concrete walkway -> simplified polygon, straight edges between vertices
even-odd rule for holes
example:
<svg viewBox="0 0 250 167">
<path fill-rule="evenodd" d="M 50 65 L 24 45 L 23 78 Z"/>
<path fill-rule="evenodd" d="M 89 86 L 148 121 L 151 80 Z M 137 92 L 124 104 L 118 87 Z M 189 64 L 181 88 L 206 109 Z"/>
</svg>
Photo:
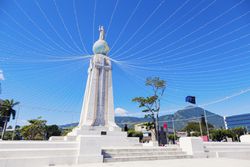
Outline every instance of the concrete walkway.
<svg viewBox="0 0 250 167">
<path fill-rule="evenodd" d="M 250 167 L 250 156 L 249 160 L 231 159 L 222 158 L 198 159 L 180 159 L 168 160 L 148 161 L 141 161 L 135 162 L 137 161 L 129 162 L 122 162 L 110 163 L 92 164 L 88 164 L 69 166 L 72 167 Z M 55 166 L 58 167 L 70 167 L 68 166 Z"/>
</svg>

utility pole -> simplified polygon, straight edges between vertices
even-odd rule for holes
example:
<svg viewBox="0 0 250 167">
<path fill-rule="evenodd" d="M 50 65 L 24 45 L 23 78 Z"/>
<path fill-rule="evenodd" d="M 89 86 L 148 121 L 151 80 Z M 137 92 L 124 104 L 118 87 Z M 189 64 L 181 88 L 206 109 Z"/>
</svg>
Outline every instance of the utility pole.
<svg viewBox="0 0 250 167">
<path fill-rule="evenodd" d="M 201 123 L 201 118 L 199 121 L 200 131 L 202 137 L 203 135 Z"/>
<path fill-rule="evenodd" d="M 1 81 L 5 80 L 4 79 L 3 71 L 1 69 L 0 71 L 0 95 L 2 92 Z M 1 141 L 2 139 L 3 141 L 4 129 L 5 127 L 6 129 L 6 119 L 5 122 L 4 127 L 2 127 Z M 0 105 L 1 105 L 1 104 L 0 103 Z"/>
<path fill-rule="evenodd" d="M 209 130 L 207 117 L 205 109 L 203 107 L 205 121 L 206 125 L 207 133 L 208 139 L 209 141 L 210 137 Z"/>
<path fill-rule="evenodd" d="M 175 143 L 175 139 L 176 141 L 175 136 L 176 136 L 175 129 L 174 116 L 173 114 L 172 119 L 172 125 L 174 136 L 174 145 Z"/>
<path fill-rule="evenodd" d="M 15 124 L 14 129 L 12 135 L 12 140 L 14 140 L 16 129 L 17 124 L 20 111 L 20 105 L 19 103 L 18 108 Z"/>
<path fill-rule="evenodd" d="M 203 136 L 202 127 L 201 123 L 201 119 L 202 117 L 199 118 L 198 116 L 198 120 L 200 129 L 201 136 Z M 198 111 L 198 107 L 196 105 L 195 107 L 196 113 Z"/>
</svg>

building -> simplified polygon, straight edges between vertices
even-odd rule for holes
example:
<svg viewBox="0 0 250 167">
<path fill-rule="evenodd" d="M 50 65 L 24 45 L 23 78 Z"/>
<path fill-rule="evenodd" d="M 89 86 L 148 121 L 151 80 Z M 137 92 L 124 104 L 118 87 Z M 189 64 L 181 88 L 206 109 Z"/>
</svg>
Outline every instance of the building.
<svg viewBox="0 0 250 167">
<path fill-rule="evenodd" d="M 146 124 L 145 126 L 145 122 L 137 124 L 134 125 L 134 127 L 135 131 L 142 132 L 143 136 L 142 142 L 147 142 L 151 140 L 152 138 L 152 133 L 154 133 L 150 130 L 148 130 Z"/>
<path fill-rule="evenodd" d="M 153 130 L 148 130 L 146 125 L 144 124 L 147 122 L 142 122 L 144 123 L 139 123 L 134 125 L 134 127 L 135 131 L 142 132 L 143 136 L 143 138 L 142 142 L 146 142 L 151 140 L 151 139 L 155 140 L 154 135 L 152 134 L 154 134 Z M 187 136 L 187 132 L 183 132 L 179 131 L 180 132 L 175 131 L 175 135 L 177 135 L 177 137 L 185 137 Z M 168 127 L 167 125 L 167 129 L 166 131 L 168 135 L 174 135 L 174 131 L 173 128 L 168 128 Z"/>
<path fill-rule="evenodd" d="M 225 125 L 226 129 L 229 129 L 239 127 L 243 127 L 247 128 L 247 131 L 250 131 L 250 113 L 246 114 L 236 115 L 224 117 Z"/>
</svg>

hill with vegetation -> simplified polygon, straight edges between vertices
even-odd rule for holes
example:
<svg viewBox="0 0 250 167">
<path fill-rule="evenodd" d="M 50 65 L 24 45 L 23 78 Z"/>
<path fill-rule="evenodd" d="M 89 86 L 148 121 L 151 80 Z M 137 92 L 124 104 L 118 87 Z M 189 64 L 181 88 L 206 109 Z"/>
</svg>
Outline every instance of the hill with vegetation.
<svg viewBox="0 0 250 167">
<path fill-rule="evenodd" d="M 163 115 L 159 117 L 160 126 L 161 125 L 166 122 L 167 123 L 169 128 L 173 128 L 173 119 L 174 121 L 174 125 L 176 130 L 181 130 L 186 126 L 188 122 L 198 122 L 204 114 L 204 112 L 203 108 L 197 107 L 189 106 L 181 110 L 176 111 L 174 114 L 168 115 Z M 133 125 L 144 122 L 147 122 L 151 120 L 148 118 L 131 117 L 127 116 L 119 116 L 115 117 L 115 122 L 116 122 L 118 126 L 123 127 L 126 123 L 129 127 L 133 127 Z M 216 128 L 224 128 L 224 121 L 223 117 L 219 115 L 206 110 L 205 110 L 208 122 Z M 74 123 L 72 124 L 68 124 L 60 126 L 62 128 L 77 126 L 78 123 Z"/>
</svg>

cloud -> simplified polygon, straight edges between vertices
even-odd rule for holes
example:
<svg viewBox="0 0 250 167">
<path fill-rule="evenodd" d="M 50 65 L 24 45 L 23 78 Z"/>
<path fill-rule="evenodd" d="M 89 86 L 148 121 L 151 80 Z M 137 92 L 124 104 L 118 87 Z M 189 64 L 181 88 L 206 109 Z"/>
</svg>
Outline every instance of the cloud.
<svg viewBox="0 0 250 167">
<path fill-rule="evenodd" d="M 127 116 L 128 115 L 128 111 L 122 108 L 119 107 L 115 109 L 115 115 L 118 116 Z"/>
</svg>

